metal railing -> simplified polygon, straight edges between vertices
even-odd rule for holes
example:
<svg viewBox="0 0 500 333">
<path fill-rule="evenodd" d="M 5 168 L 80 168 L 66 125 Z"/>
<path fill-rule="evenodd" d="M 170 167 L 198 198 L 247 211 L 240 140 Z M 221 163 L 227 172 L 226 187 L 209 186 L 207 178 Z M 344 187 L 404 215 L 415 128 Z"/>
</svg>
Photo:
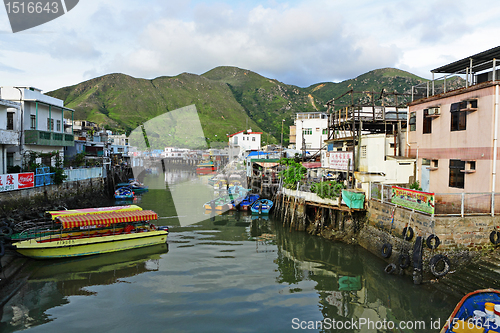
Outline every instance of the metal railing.
<svg viewBox="0 0 500 333">
<path fill-rule="evenodd" d="M 106 176 L 106 169 L 103 167 L 94 167 L 90 168 L 68 169 L 64 169 L 64 174 L 68 176 L 67 177 L 64 181 L 66 182 L 82 180 L 94 178 L 105 178 Z"/>
<path fill-rule="evenodd" d="M 41 167 L 43 168 L 38 168 L 36 169 L 35 178 L 35 187 L 38 187 L 46 185 L 50 185 L 54 183 L 53 181 L 54 177 L 54 173 L 51 173 L 49 167 Z"/>
<path fill-rule="evenodd" d="M 434 213 L 435 216 L 462 216 L 460 217 L 479 215 L 500 215 L 500 193 L 483 192 L 481 193 L 434 193 L 435 200 Z M 370 190 L 370 200 L 375 200 L 385 203 L 392 204 L 392 188 L 393 184 L 387 185 L 376 183 L 371 183 Z"/>
</svg>

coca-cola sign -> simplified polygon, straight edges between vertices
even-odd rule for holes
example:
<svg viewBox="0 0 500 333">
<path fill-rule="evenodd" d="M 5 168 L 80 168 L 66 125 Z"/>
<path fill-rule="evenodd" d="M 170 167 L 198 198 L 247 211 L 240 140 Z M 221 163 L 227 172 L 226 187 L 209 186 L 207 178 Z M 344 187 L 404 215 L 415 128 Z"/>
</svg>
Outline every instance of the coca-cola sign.
<svg viewBox="0 0 500 333">
<path fill-rule="evenodd" d="M 0 192 L 9 191 L 34 187 L 34 173 L 19 173 L 17 174 L 6 174 L 0 175 Z"/>
<path fill-rule="evenodd" d="M 18 178 L 19 188 L 25 188 L 34 187 L 34 174 L 32 173 L 20 173 L 19 175 L 18 173 Z"/>
</svg>

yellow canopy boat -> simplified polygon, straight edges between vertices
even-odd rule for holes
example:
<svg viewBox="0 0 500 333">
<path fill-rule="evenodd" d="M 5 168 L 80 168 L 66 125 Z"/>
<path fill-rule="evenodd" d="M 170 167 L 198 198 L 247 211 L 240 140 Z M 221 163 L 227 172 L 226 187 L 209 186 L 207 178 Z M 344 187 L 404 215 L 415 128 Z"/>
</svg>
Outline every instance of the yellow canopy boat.
<svg viewBox="0 0 500 333">
<path fill-rule="evenodd" d="M 57 217 L 59 217 L 85 215 L 112 213 L 130 211 L 140 211 L 143 209 L 136 205 L 125 205 L 123 206 L 115 206 L 105 207 L 91 208 L 77 209 L 54 211 L 46 211 L 46 214 L 50 215 L 53 220 Z"/>
<path fill-rule="evenodd" d="M 55 222 L 61 224 L 60 234 L 47 235 L 19 242 L 13 244 L 17 252 L 28 257 L 40 259 L 82 256 L 119 251 L 165 243 L 168 235 L 168 228 L 158 228 L 149 222 L 158 218 L 155 212 L 148 210 L 139 210 L 97 214 L 66 216 L 55 217 Z"/>
</svg>

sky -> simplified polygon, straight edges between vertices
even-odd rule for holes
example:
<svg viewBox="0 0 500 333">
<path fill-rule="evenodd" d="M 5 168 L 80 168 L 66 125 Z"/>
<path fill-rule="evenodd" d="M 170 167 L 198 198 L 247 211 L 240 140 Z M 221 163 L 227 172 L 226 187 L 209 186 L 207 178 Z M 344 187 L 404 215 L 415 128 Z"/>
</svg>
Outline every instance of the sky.
<svg viewBox="0 0 500 333">
<path fill-rule="evenodd" d="M 76 7 L 57 19 L 28 30 L 12 33 L 5 6 L 0 8 L 0 86 L 34 86 L 46 92 L 75 84 L 110 73 L 124 73 L 134 77 L 150 79 L 162 76 L 175 76 L 184 72 L 202 74 L 218 66 L 236 66 L 288 84 L 305 87 L 322 82 L 338 82 L 356 77 L 374 69 L 393 67 L 430 79 L 432 69 L 500 45 L 500 7 L 497 1 L 489 0 L 464 1 L 458 0 L 411 1 L 327 0 L 278 0 L 258 1 L 238 0 L 206 1 L 170 0 L 80 0 Z"/>
</svg>

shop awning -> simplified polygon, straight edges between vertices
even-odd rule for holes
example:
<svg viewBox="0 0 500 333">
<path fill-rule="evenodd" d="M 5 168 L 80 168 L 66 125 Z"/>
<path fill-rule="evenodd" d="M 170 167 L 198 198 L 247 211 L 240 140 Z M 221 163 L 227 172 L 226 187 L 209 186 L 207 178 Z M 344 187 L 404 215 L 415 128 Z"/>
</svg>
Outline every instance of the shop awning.
<svg viewBox="0 0 500 333">
<path fill-rule="evenodd" d="M 71 228 L 83 226 L 88 226 L 101 225 L 105 226 L 117 223 L 136 222 L 152 220 L 158 220 L 158 215 L 154 211 L 148 210 L 144 210 L 140 211 L 130 211 L 109 213 L 72 216 L 58 217 L 54 220 L 61 223 L 63 228 Z"/>
<path fill-rule="evenodd" d="M 136 205 L 126 205 L 122 206 L 118 206 L 104 207 L 95 208 L 75 209 L 71 210 L 51 211 L 47 211 L 46 214 L 50 214 L 53 220 L 57 217 L 74 216 L 92 214 L 100 214 L 116 212 L 135 211 L 140 211 L 143 209 Z"/>
</svg>

